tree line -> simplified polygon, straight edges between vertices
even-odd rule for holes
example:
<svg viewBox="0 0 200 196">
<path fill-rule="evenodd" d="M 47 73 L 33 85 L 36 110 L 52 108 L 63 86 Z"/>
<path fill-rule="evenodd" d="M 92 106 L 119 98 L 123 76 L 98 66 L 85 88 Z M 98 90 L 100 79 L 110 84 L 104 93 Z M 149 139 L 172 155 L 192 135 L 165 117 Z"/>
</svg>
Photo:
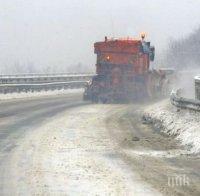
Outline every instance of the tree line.
<svg viewBox="0 0 200 196">
<path fill-rule="evenodd" d="M 168 50 L 166 51 L 165 58 L 165 62 L 168 67 L 173 67 L 180 70 L 190 68 L 200 68 L 200 27 L 188 36 L 184 38 L 178 40 L 174 40 L 169 43 Z"/>
</svg>

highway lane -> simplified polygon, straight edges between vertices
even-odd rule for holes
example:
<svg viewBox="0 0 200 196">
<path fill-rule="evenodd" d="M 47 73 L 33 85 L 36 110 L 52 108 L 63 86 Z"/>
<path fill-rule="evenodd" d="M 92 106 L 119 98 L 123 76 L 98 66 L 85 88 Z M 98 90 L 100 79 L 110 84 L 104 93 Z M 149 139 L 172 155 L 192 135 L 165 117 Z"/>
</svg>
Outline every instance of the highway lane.
<svg viewBox="0 0 200 196">
<path fill-rule="evenodd" d="M 155 190 L 142 182 L 142 186 L 132 178 L 129 174 L 129 169 L 123 169 L 123 161 L 117 161 L 110 159 L 110 155 L 115 154 L 115 151 L 112 142 L 109 142 L 109 132 L 105 126 L 105 119 L 114 111 L 126 107 L 125 105 L 100 105 L 102 104 L 92 105 L 87 102 L 82 102 L 82 93 L 74 93 L 74 94 L 45 97 L 29 99 L 23 99 L 4 101 L 0 102 L 0 195 L 61 195 L 66 194 L 79 195 L 83 191 L 83 195 L 94 194 L 109 194 L 113 195 L 122 194 L 128 194 L 132 192 L 143 192 L 154 193 L 150 195 L 157 195 Z M 131 188 L 134 182 L 136 189 Z M 143 191 L 142 187 L 147 187 Z"/>
<path fill-rule="evenodd" d="M 77 107 L 88 103 L 82 101 L 82 93 L 74 93 L 74 94 L 54 96 L 33 98 L 25 99 L 20 99 L 5 101 L 0 101 L 0 190 L 2 190 L 3 183 L 3 179 L 6 175 L 4 171 L 7 159 L 15 148 L 18 146 L 19 141 L 23 139 L 24 135 L 32 131 L 38 127 L 45 123 L 54 116 L 70 108 Z"/>
<path fill-rule="evenodd" d="M 26 99 L 3 101 L 0 104 L 0 151 L 5 150 L 11 150 L 11 146 L 15 146 L 16 145 L 12 142 L 12 138 L 16 139 L 16 137 L 23 135 L 23 132 L 27 130 L 27 126 L 28 128 L 32 127 L 33 128 L 39 126 L 42 122 L 55 115 L 67 109 L 68 108 L 78 106 L 87 103 L 82 101 L 82 97 L 81 94 L 73 94 L 71 95 L 61 95 L 57 96 L 43 97 L 31 99 Z"/>
<path fill-rule="evenodd" d="M 200 169 L 199 165 L 199 156 L 190 155 L 177 141 L 152 129 L 149 125 L 142 124 L 141 119 L 142 111 L 147 106 L 139 104 L 128 105 L 124 104 L 91 104 L 87 102 L 82 102 L 82 93 L 74 93 L 74 94 L 44 97 L 31 99 L 24 99 L 5 101 L 0 102 L 0 195 L 140 195 L 178 195 L 199 195 L 199 174 Z M 186 176 L 191 181 L 185 186 L 169 186 L 168 181 L 169 176 L 173 180 L 174 175 Z"/>
</svg>

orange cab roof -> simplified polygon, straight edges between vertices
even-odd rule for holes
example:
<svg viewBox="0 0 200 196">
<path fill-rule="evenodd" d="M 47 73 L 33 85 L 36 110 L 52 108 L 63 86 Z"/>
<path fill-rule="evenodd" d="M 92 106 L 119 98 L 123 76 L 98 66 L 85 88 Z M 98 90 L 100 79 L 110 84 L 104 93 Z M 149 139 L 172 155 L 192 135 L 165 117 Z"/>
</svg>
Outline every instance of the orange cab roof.
<svg viewBox="0 0 200 196">
<path fill-rule="evenodd" d="M 113 38 L 109 39 L 105 38 L 105 40 L 101 42 L 97 42 L 94 44 L 95 52 L 95 53 L 104 52 L 117 52 L 130 53 L 134 53 L 139 51 L 139 47 L 141 44 L 141 40 L 137 39 L 129 38 L 130 37 L 126 38 Z"/>
</svg>

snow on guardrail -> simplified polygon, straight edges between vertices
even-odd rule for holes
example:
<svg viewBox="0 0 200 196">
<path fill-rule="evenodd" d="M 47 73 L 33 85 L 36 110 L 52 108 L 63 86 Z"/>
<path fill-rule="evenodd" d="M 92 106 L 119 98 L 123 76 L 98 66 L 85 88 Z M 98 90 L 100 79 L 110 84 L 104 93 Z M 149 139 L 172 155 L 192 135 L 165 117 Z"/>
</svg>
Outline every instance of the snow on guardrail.
<svg viewBox="0 0 200 196">
<path fill-rule="evenodd" d="M 5 74 L 0 74 L 0 79 L 16 78 L 30 78 L 45 77 L 77 77 L 92 76 L 96 74 L 90 73 L 81 73 L 83 74 L 75 73 L 63 73 L 47 74 L 38 74 L 32 73 L 34 74 L 12 74 L 8 75 L 10 74 L 4 75 Z"/>
<path fill-rule="evenodd" d="M 26 75 L 0 75 L 0 84 L 32 84 L 39 83 L 37 84 L 46 83 L 53 83 L 62 82 L 81 81 L 88 81 L 96 74 L 48 74 L 50 75 L 46 74 L 28 74 Z"/>
<path fill-rule="evenodd" d="M 28 83 L 12 84 L 0 84 L 0 93 L 4 94 L 18 92 L 18 93 L 23 92 L 28 92 L 43 91 L 41 90 L 47 91 L 52 90 L 69 89 L 75 89 L 84 88 L 87 83 L 87 81 L 83 80 L 85 81 L 78 81 L 60 82 L 42 83 L 38 83 L 32 84 Z"/>
<path fill-rule="evenodd" d="M 181 97 L 180 93 L 181 95 L 181 89 L 176 89 L 178 90 L 174 90 L 171 92 L 170 99 L 171 103 L 175 106 L 180 108 L 189 109 L 197 111 L 200 111 L 200 101 L 198 100 L 190 99 L 182 97 Z"/>
<path fill-rule="evenodd" d="M 73 85 L 78 84 L 82 85 L 83 83 L 83 85 L 87 83 L 86 81 L 71 81 L 67 82 L 59 82 L 43 83 L 29 83 L 31 84 L 27 83 L 11 84 L 0 84 L 0 87 L 20 87 L 22 86 L 26 87 L 37 86 L 46 86 L 61 85 L 71 85 L 69 84 Z"/>
<path fill-rule="evenodd" d="M 0 101 L 2 100 L 19 99 L 28 98 L 45 97 L 61 95 L 75 94 L 79 93 L 83 93 L 84 89 L 82 88 L 75 88 L 73 89 L 61 89 L 49 90 L 45 91 L 47 90 L 36 91 L 32 92 L 33 91 L 25 92 L 19 92 L 21 93 L 16 92 L 3 94 L 0 94 Z"/>
<path fill-rule="evenodd" d="M 84 88 L 86 84 L 95 74 L 70 74 L 62 73 L 60 74 L 29 74 L 9 75 L 0 75 L 0 93 L 7 94 L 5 93 L 24 92 L 32 91 L 37 91 L 46 90 L 44 91 L 51 90 L 67 89 L 74 88 Z"/>
</svg>

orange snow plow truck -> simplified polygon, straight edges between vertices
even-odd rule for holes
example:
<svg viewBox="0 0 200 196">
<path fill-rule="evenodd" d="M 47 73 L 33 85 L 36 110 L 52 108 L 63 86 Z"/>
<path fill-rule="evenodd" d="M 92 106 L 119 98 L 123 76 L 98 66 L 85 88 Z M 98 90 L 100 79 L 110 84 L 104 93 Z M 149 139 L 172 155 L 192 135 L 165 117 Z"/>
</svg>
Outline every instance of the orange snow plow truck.
<svg viewBox="0 0 200 196">
<path fill-rule="evenodd" d="M 110 103 L 115 102 L 130 102 L 134 100 L 138 100 L 146 98 L 151 98 L 160 92 L 163 87 L 163 84 L 166 77 L 166 70 L 150 70 L 150 61 L 154 61 L 155 52 L 155 48 L 149 44 L 151 43 L 145 41 L 145 36 L 142 34 L 142 38 L 137 40 L 128 38 L 124 39 L 108 39 L 106 36 L 104 41 L 100 42 L 96 42 L 94 45 L 94 51 L 97 56 L 96 69 L 96 75 L 92 79 L 87 85 L 85 89 L 84 96 L 84 100 L 90 100 L 94 102 Z"/>
</svg>

